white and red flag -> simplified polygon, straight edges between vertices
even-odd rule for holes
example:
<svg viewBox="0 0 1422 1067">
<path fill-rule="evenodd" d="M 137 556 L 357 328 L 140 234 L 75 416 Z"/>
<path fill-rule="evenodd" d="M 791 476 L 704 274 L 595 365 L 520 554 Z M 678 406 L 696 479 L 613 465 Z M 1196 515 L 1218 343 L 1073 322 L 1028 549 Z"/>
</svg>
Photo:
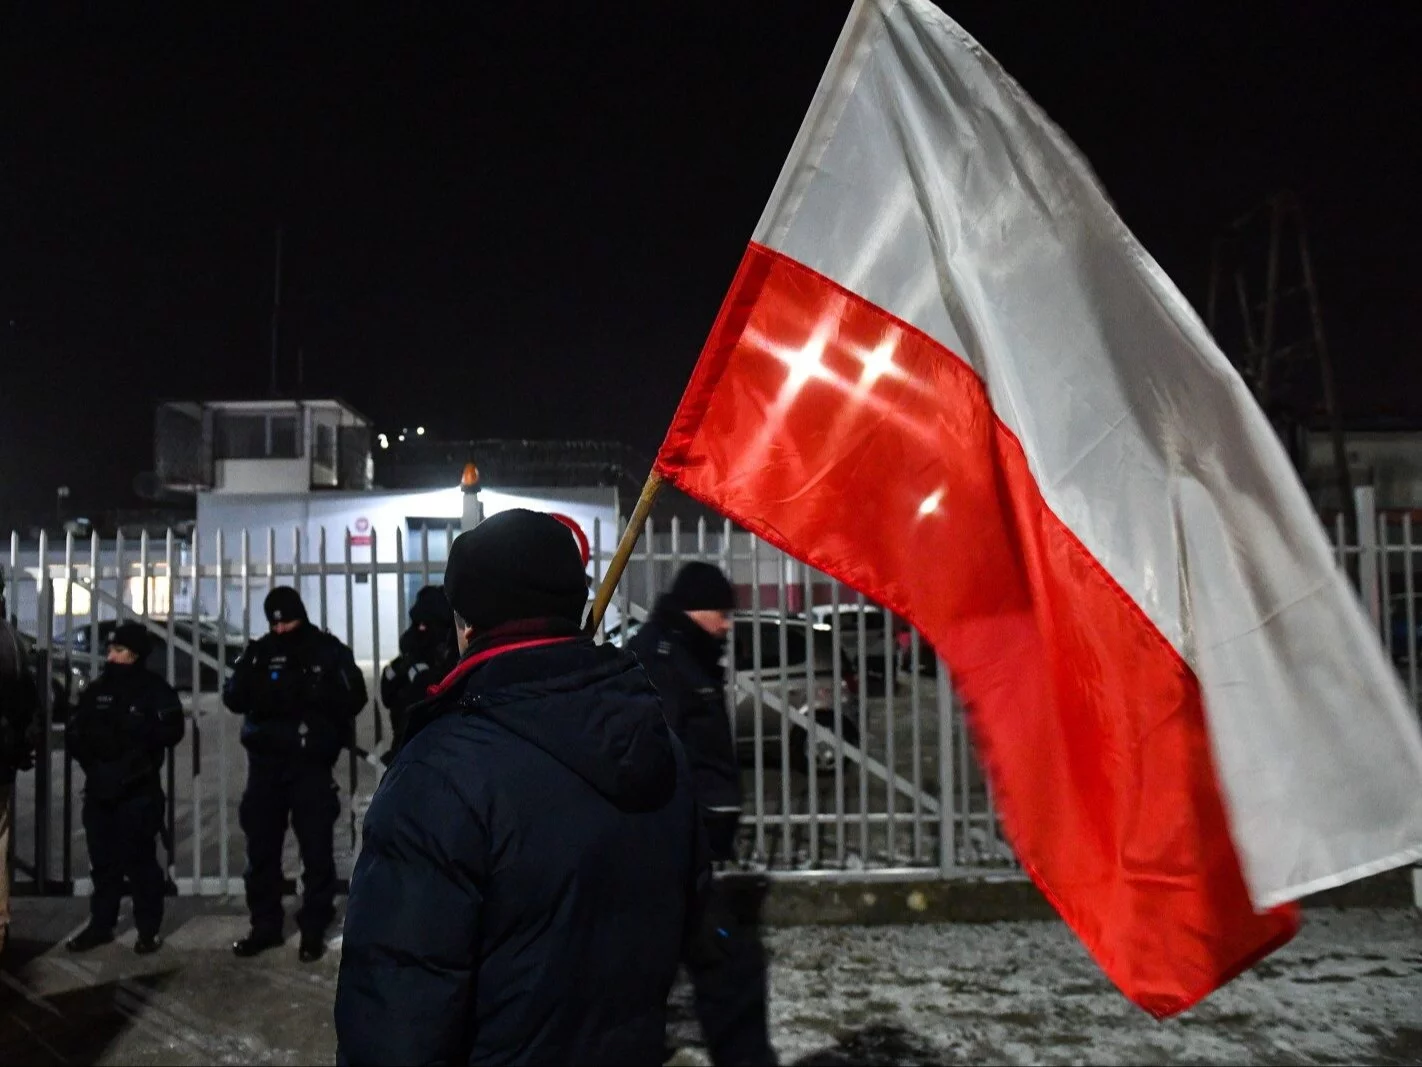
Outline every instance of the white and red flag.
<svg viewBox="0 0 1422 1067">
<path fill-rule="evenodd" d="M 1322 528 L 1270 425 L 1186 301 L 1127 230 L 1074 147 L 973 39 L 927 0 L 858 0 L 717 319 L 656 463 L 662 476 L 765 538 L 906 616 L 947 660 L 999 799 L 1004 826 L 1024 866 L 1126 996 L 1161 1017 L 1184 1009 L 1289 939 L 1297 928 L 1297 898 L 1422 857 L 1422 742 L 1416 717 L 1328 546 Z"/>
</svg>

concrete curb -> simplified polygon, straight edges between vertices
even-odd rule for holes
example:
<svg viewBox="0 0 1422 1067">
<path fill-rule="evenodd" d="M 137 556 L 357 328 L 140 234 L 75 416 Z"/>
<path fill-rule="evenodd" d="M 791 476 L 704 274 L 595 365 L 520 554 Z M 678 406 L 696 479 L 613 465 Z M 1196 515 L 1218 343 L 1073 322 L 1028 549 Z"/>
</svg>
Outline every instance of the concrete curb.
<svg viewBox="0 0 1422 1067">
<path fill-rule="evenodd" d="M 1031 881 L 1022 876 L 859 883 L 850 877 L 803 882 L 732 873 L 719 879 L 734 914 L 744 923 L 777 927 L 808 925 L 884 925 L 930 923 L 980 923 L 1052 920 L 1057 915 Z M 1349 908 L 1391 908 L 1415 906 L 1413 869 L 1404 867 L 1305 899 L 1306 910 Z"/>
</svg>

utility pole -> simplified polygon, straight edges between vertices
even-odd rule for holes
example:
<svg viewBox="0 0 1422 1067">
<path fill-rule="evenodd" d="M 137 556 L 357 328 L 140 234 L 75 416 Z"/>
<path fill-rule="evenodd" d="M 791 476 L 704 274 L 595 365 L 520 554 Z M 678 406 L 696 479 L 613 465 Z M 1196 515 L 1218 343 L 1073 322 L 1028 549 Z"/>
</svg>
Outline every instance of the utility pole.
<svg viewBox="0 0 1422 1067">
<path fill-rule="evenodd" d="M 271 344 L 269 393 L 272 398 L 279 396 L 278 379 L 279 328 L 280 308 L 282 253 L 282 228 L 278 227 L 276 235 L 274 294 L 271 327 Z"/>
</svg>

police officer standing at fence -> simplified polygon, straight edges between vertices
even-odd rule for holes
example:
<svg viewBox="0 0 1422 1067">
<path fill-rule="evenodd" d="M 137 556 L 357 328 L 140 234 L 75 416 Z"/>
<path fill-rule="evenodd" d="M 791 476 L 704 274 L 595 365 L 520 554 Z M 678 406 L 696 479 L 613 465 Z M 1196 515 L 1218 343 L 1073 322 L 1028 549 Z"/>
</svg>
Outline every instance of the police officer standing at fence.
<svg viewBox="0 0 1422 1067">
<path fill-rule="evenodd" d="M 712 854 L 717 861 L 733 861 L 741 808 L 741 784 L 726 702 L 723 657 L 732 626 L 733 588 L 718 567 L 705 562 L 690 562 L 677 575 L 670 591 L 659 600 L 650 619 L 629 643 L 661 696 L 666 721 L 686 749 Z M 696 1011 L 713 1064 L 775 1064 L 768 1036 L 766 964 L 763 947 L 753 931 L 742 929 L 730 943 L 726 958 L 709 962 L 685 960 L 693 981 Z"/>
<path fill-rule="evenodd" d="M 160 776 L 166 750 L 181 742 L 185 727 L 180 699 L 170 685 L 143 665 L 153 645 L 147 630 L 141 623 L 127 621 L 114 629 L 101 675 L 85 689 L 66 727 L 66 745 L 86 776 L 82 813 L 92 871 L 91 919 L 86 929 L 66 943 L 69 951 L 82 952 L 113 941 L 125 879 L 132 895 L 137 936 L 135 951 L 140 954 L 154 953 L 160 946 L 159 932 L 164 909 L 165 877 L 157 858 L 157 839 L 162 829 L 165 806 Z"/>
<path fill-rule="evenodd" d="M 282 858 L 288 821 L 296 835 L 302 863 L 303 903 L 296 916 L 301 936 L 299 954 L 304 963 L 318 959 L 325 952 L 324 935 L 335 914 L 334 826 L 341 809 L 333 769 L 341 750 L 352 743 L 354 718 L 367 702 L 366 684 L 350 650 L 333 636 L 311 624 L 299 593 L 291 587 L 276 587 L 263 602 L 271 632 L 250 644 L 235 666 L 224 693 L 226 707 L 245 718 L 240 737 L 248 753 L 248 778 L 238 814 L 247 840 L 246 892 L 252 930 L 232 947 L 238 957 L 250 957 L 283 943 Z"/>
<path fill-rule="evenodd" d="M 429 689 L 443 680 L 458 660 L 452 610 L 441 585 L 429 585 L 420 589 L 409 611 L 411 625 L 400 637 L 400 654 L 385 668 L 381 678 L 381 698 L 390 715 L 392 733 L 391 746 L 380 758 L 388 766 L 403 743 L 410 707 L 427 697 Z"/>
<path fill-rule="evenodd" d="M 17 772 L 31 768 L 34 763 L 34 721 L 39 707 L 36 687 L 24 648 L 10 623 L 5 602 L 4 574 L 0 571 L 0 953 L 5 949 L 10 921 L 10 860 L 11 794 Z"/>
</svg>

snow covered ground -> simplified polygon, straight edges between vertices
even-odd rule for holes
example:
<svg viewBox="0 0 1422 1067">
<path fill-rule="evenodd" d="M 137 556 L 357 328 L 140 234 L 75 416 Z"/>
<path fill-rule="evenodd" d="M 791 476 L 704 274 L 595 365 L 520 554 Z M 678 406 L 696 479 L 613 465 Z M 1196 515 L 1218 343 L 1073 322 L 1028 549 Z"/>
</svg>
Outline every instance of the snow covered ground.
<svg viewBox="0 0 1422 1067">
<path fill-rule="evenodd" d="M 1422 1063 L 1422 919 L 1412 910 L 1314 911 L 1300 939 L 1180 1019 L 1158 1024 L 1126 1001 L 1106 982 L 1066 928 L 1054 922 L 880 927 L 801 927 L 770 930 L 773 1038 L 785 1064 L 1205 1064 Z M 15 942 L 0 960 L 0 1063 L 330 1063 L 334 1055 L 331 1009 L 337 963 L 336 951 L 314 966 L 297 963 L 294 943 L 254 961 L 235 961 L 226 946 L 246 928 L 239 904 L 189 900 L 172 903 L 166 949 L 151 958 L 133 955 L 131 929 L 116 944 L 76 959 L 57 944 L 83 922 L 84 901 L 27 899 L 16 902 Z M 684 988 L 675 993 L 673 1036 L 683 1046 L 676 1063 L 704 1064 Z"/>
<path fill-rule="evenodd" d="M 1181 1018 L 1159 1024 L 1127 1001 L 1106 981 L 1069 931 L 1059 923 L 781 929 L 770 933 L 773 1035 L 784 1062 L 808 1064 L 1161 1064 L 1422 1063 L 1422 922 L 1416 912 L 1358 910 L 1314 915 L 1297 941 Z M 678 1019 L 688 1019 L 684 990 L 678 990 Z M 691 1037 L 694 1027 L 679 1020 L 676 1034 Z M 683 1062 L 707 1062 L 689 1054 Z"/>
</svg>

